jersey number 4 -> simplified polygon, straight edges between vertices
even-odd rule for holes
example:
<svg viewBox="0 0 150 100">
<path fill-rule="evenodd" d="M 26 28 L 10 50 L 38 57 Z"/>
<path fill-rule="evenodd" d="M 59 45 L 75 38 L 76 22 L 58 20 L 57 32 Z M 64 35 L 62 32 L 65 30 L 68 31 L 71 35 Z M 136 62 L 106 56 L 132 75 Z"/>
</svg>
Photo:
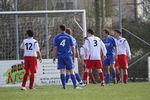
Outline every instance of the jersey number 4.
<svg viewBox="0 0 150 100">
<path fill-rule="evenodd" d="M 64 47 L 66 43 L 66 40 L 64 39 L 65 40 L 61 40 L 63 41 L 59 44 Z"/>
<path fill-rule="evenodd" d="M 32 50 L 32 43 L 27 43 L 25 44 L 26 46 L 27 51 L 28 50 Z"/>
</svg>

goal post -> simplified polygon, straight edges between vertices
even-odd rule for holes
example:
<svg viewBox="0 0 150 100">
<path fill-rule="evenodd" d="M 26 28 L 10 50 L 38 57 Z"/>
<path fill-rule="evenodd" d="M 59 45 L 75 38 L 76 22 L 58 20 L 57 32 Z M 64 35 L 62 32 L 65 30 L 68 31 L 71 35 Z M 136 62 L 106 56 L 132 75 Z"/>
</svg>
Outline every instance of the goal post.
<svg viewBox="0 0 150 100">
<path fill-rule="evenodd" d="M 69 24 L 67 26 L 73 29 L 76 29 L 73 27 L 78 27 L 78 29 L 76 28 L 78 30 L 77 33 L 81 33 L 82 31 L 82 37 L 81 35 L 80 38 L 83 37 L 82 38 L 86 36 L 86 10 L 82 9 L 78 9 L 74 10 L 50 10 L 32 11 L 1 11 L 0 14 L 0 19 L 1 23 L 2 21 L 4 22 L 0 24 L 1 25 L 0 28 L 3 30 L 0 30 L 0 33 L 11 33 L 8 31 L 12 31 L 13 29 L 13 32 L 11 32 L 13 35 L 13 39 L 15 40 L 9 40 L 15 42 L 13 46 L 13 50 L 16 55 L 15 56 L 11 58 L 9 54 L 10 52 L 6 54 L 2 54 L 5 55 L 3 56 L 8 55 L 7 57 L 0 57 L 1 60 L 9 59 L 9 58 L 13 60 L 17 59 L 21 59 L 20 57 L 22 56 L 19 49 L 20 43 L 25 36 L 19 33 L 21 32 L 26 32 L 21 30 L 29 29 L 33 29 L 35 30 L 32 30 L 37 32 L 37 30 L 44 32 L 45 38 L 43 39 L 45 44 L 45 57 L 46 59 L 50 58 L 50 53 L 49 53 L 51 48 L 48 46 L 50 46 L 48 38 L 47 38 L 50 31 L 52 32 L 54 32 L 50 30 L 57 30 L 56 29 L 57 26 L 58 28 L 58 24 L 67 24 L 65 23 Z M 32 24 L 32 26 L 34 25 L 35 27 L 32 27 L 28 26 L 28 24 Z M 40 28 L 38 24 L 39 24 L 44 28 L 40 30 Z M 6 42 L 2 44 L 12 44 Z M 21 27 L 20 23 L 24 23 L 24 27 L 23 24 Z M 0 45 L 1 48 L 5 47 L 3 46 Z M 42 37 L 40 36 L 37 39 Z M 67 18 L 64 17 L 67 16 Z M 76 20 L 73 19 L 77 18 L 76 19 Z M 70 22 L 71 25 L 69 25 Z M 37 19 L 37 23 L 36 21 Z M 22 27 L 23 25 L 23 29 Z M 7 23 L 8 22 L 10 23 Z M 53 29 L 52 28 L 53 26 Z M 6 29 L 7 28 L 9 29 Z"/>
</svg>

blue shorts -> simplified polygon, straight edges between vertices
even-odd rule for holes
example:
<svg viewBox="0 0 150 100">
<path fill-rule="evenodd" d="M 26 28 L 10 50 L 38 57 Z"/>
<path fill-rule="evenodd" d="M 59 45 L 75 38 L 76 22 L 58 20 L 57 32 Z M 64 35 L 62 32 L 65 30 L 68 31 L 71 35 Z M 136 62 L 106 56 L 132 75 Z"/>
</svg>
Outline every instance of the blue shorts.
<svg viewBox="0 0 150 100">
<path fill-rule="evenodd" d="M 70 70 L 74 69 L 74 64 L 72 58 L 72 56 L 68 57 L 58 57 L 58 64 L 57 69 L 63 69 Z"/>
<path fill-rule="evenodd" d="M 108 55 L 106 59 L 103 61 L 103 65 L 106 66 L 110 66 L 111 64 L 115 64 L 115 56 L 113 55 Z"/>
</svg>

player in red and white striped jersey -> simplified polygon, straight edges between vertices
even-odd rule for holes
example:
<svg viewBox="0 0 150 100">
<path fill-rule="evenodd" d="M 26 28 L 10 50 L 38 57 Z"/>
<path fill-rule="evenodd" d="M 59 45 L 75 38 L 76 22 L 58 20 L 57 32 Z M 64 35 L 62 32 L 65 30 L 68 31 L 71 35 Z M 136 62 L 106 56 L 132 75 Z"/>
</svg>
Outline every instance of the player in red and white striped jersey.
<svg viewBox="0 0 150 100">
<path fill-rule="evenodd" d="M 37 73 L 37 68 L 38 70 L 37 65 L 37 54 L 38 54 L 40 62 L 42 62 L 42 57 L 40 52 L 39 45 L 37 41 L 38 40 L 33 39 L 33 35 L 34 35 L 33 31 L 29 30 L 28 30 L 26 34 L 28 35 L 28 38 L 23 40 L 23 41 L 20 47 L 22 49 L 24 49 L 24 61 L 26 73 L 25 73 L 22 84 L 22 90 L 26 90 L 26 82 L 30 74 L 30 80 L 29 89 L 33 89 L 33 87 L 35 76 L 34 74 Z"/>
<path fill-rule="evenodd" d="M 87 62 L 87 66 L 85 67 L 87 67 L 85 75 L 86 77 L 86 81 L 89 73 L 90 68 L 91 69 L 97 69 L 99 74 L 99 76 L 101 80 L 101 85 L 104 86 L 104 74 L 102 70 L 103 67 L 101 59 L 102 53 L 104 56 L 104 60 L 106 57 L 106 52 L 107 54 L 106 48 L 104 44 L 100 38 L 95 36 L 94 37 L 94 33 L 93 30 L 89 29 L 88 32 L 88 37 L 85 41 L 84 45 L 83 46 L 87 51 L 89 55 L 89 58 Z"/>
<path fill-rule="evenodd" d="M 83 80 L 85 84 L 87 84 L 86 75 L 85 77 L 86 69 L 86 64 L 89 58 L 89 55 L 85 48 L 82 46 L 80 49 L 81 60 L 83 65 L 84 71 L 85 71 L 83 76 Z M 89 76 L 93 84 L 94 84 L 98 83 L 96 82 L 94 76 L 92 72 L 92 69 L 90 69 L 89 72 Z M 84 42 L 87 38 L 86 36 L 84 39 Z"/>
<path fill-rule="evenodd" d="M 129 45 L 126 39 L 122 37 L 121 36 L 121 32 L 119 30 L 115 30 L 115 35 L 116 39 L 115 39 L 118 51 L 117 49 L 117 56 L 118 54 L 117 60 L 115 65 L 116 67 L 117 68 L 120 68 L 124 70 L 124 78 L 123 79 L 124 83 L 128 83 L 128 70 L 127 72 L 128 66 L 128 60 L 131 60 L 131 53 Z M 120 79 L 120 73 L 118 72 L 117 75 L 118 82 Z M 119 70 L 117 69 L 117 71 Z"/>
</svg>

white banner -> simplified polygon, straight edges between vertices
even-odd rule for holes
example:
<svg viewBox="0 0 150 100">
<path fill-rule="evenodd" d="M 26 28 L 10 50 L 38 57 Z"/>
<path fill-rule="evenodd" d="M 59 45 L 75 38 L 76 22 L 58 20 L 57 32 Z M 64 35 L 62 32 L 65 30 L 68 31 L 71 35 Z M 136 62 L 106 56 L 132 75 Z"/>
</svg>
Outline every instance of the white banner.
<svg viewBox="0 0 150 100">
<path fill-rule="evenodd" d="M 0 87 L 7 87 L 12 86 L 10 87 L 17 86 L 21 86 L 21 84 L 23 79 L 24 73 L 25 75 L 24 65 L 24 61 L 22 60 L 8 60 L 6 61 L 0 61 Z M 59 85 L 61 84 L 59 70 L 57 70 L 57 63 L 55 64 L 53 64 L 52 59 L 45 59 L 44 58 L 43 63 L 38 63 L 38 73 L 36 74 L 35 85 L 41 86 L 42 85 Z M 77 73 L 78 71 L 78 63 L 76 58 L 75 63 L 75 69 Z M 71 81 L 70 79 L 68 84 L 71 85 Z"/>
</svg>

